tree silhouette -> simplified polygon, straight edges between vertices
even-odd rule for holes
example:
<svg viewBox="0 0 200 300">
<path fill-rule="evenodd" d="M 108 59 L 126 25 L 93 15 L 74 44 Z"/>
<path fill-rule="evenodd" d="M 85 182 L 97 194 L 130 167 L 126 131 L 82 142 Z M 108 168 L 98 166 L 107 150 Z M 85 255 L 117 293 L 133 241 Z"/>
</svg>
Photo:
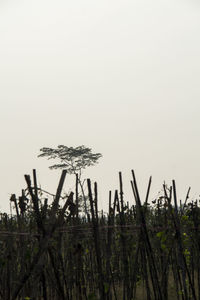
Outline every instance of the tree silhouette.
<svg viewBox="0 0 200 300">
<path fill-rule="evenodd" d="M 39 150 L 43 152 L 37 156 L 40 157 L 45 157 L 49 160 L 52 159 L 56 159 L 61 162 L 50 166 L 49 168 L 52 169 L 66 169 L 69 174 L 75 174 L 77 178 L 77 181 L 80 186 L 84 201 L 85 211 L 87 213 L 86 197 L 84 191 L 84 182 L 81 178 L 82 174 L 82 170 L 90 166 L 92 166 L 96 164 L 101 156 L 103 155 L 100 153 L 92 153 L 92 152 L 91 148 L 85 147 L 84 145 L 76 147 L 69 147 L 62 145 L 58 145 L 57 148 L 52 148 L 44 147 Z"/>
</svg>

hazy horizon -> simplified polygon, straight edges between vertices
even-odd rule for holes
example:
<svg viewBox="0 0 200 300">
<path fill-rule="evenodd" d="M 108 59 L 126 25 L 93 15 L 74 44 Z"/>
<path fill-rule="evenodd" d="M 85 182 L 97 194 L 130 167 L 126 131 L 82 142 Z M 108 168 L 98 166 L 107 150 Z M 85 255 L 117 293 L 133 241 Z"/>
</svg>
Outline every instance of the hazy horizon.
<svg viewBox="0 0 200 300">
<path fill-rule="evenodd" d="M 198 197 L 200 193 L 200 174 L 199 170 L 200 152 L 200 122 L 199 118 L 200 106 L 200 55 L 200 7 L 199 2 L 191 0 L 150 1 L 145 0 L 91 1 L 37 0 L 33 2 L 29 0 L 9 1 L 0 2 L 0 96 L 1 100 L 0 121 L 1 132 L 0 179 L 1 184 L 0 197 L 0 211 L 9 210 L 9 198 L 12 193 L 19 195 L 22 188 L 26 187 L 23 174 L 31 174 L 33 168 L 37 169 L 39 182 L 44 189 L 54 194 L 60 175 L 60 171 L 51 171 L 47 168 L 52 162 L 38 157 L 40 147 L 55 147 L 60 144 L 71 146 L 85 145 L 102 154 L 99 164 L 86 170 L 85 177 L 89 177 L 99 183 L 100 197 L 100 205 L 105 208 L 109 189 L 118 188 L 118 171 L 123 171 L 125 192 L 130 193 L 131 168 L 136 171 L 140 187 L 144 194 L 149 176 L 153 176 L 151 198 L 161 189 L 164 179 L 168 183 L 175 179 L 182 198 L 191 185 L 191 197 Z M 67 175 L 65 190 L 73 187 L 72 181 Z"/>
</svg>

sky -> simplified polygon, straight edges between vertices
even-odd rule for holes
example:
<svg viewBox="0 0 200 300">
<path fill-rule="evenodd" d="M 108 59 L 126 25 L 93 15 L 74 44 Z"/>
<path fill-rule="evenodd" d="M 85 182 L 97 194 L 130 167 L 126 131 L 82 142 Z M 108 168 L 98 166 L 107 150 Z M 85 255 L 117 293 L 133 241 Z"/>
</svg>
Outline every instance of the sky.
<svg viewBox="0 0 200 300">
<path fill-rule="evenodd" d="M 133 203 L 130 185 L 131 169 L 135 170 L 142 199 L 144 197 L 149 176 L 153 178 L 150 198 L 153 199 L 161 189 L 165 180 L 170 186 L 172 178 L 176 180 L 179 198 L 183 198 L 191 185 L 191 198 L 200 197 L 200 70 L 200 5 L 198 0 L 105 0 L 98 1 L 86 0 L 63 0 L 0 0 L 0 136 L 1 140 L 0 161 L 0 211 L 9 211 L 9 199 L 12 192 L 19 196 L 22 188 L 26 187 L 24 174 L 31 174 L 34 167 L 37 171 L 38 180 L 42 187 L 50 192 L 55 193 L 61 171 L 52 171 L 47 168 L 53 162 L 37 157 L 42 147 L 56 147 L 60 144 L 73 147 L 84 145 L 92 148 L 94 153 L 99 152 L 103 155 L 98 165 L 85 170 L 84 176 L 98 182 L 99 196 L 99 206 L 106 210 L 108 203 L 108 191 L 118 189 L 118 172 L 123 171 L 125 199 Z M 64 192 L 74 188 L 74 179 L 67 174 Z"/>
</svg>

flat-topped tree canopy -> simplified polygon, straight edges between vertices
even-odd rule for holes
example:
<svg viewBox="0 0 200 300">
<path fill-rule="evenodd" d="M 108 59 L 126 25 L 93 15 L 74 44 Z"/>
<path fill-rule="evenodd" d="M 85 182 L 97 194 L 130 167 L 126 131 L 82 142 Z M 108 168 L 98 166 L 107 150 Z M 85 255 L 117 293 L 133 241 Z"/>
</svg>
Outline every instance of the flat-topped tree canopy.
<svg viewBox="0 0 200 300">
<path fill-rule="evenodd" d="M 71 174 L 78 173 L 83 169 L 87 167 L 95 165 L 98 161 L 98 159 L 103 156 L 102 155 L 101 153 L 92 153 L 92 149 L 87 147 L 83 145 L 76 147 L 68 147 L 64 145 L 58 145 L 57 148 L 52 148 L 44 147 L 39 150 L 43 152 L 37 156 L 40 157 L 47 157 L 47 159 L 57 159 L 61 162 L 50 166 L 49 168 L 52 169 L 58 169 L 58 168 L 67 170 L 67 172 Z"/>
</svg>

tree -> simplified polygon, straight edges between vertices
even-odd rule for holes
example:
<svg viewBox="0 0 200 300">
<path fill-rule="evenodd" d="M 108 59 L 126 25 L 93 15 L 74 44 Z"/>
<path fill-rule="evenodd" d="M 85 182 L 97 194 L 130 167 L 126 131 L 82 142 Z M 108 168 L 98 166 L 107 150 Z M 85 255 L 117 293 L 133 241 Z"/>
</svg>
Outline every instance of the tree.
<svg viewBox="0 0 200 300">
<path fill-rule="evenodd" d="M 102 153 L 92 153 L 92 152 L 91 148 L 85 147 L 84 145 L 76 147 L 69 147 L 62 145 L 58 145 L 57 148 L 50 148 L 44 147 L 39 150 L 43 152 L 37 156 L 40 157 L 46 157 L 49 159 L 47 160 L 53 159 L 57 159 L 61 162 L 48 167 L 51 169 L 66 169 L 69 174 L 75 174 L 77 179 L 77 182 L 80 186 L 82 194 L 84 200 L 85 212 L 87 213 L 86 197 L 84 191 L 84 186 L 83 188 L 84 182 L 81 178 L 82 174 L 82 170 L 97 163 L 99 158 L 102 157 Z"/>
</svg>

